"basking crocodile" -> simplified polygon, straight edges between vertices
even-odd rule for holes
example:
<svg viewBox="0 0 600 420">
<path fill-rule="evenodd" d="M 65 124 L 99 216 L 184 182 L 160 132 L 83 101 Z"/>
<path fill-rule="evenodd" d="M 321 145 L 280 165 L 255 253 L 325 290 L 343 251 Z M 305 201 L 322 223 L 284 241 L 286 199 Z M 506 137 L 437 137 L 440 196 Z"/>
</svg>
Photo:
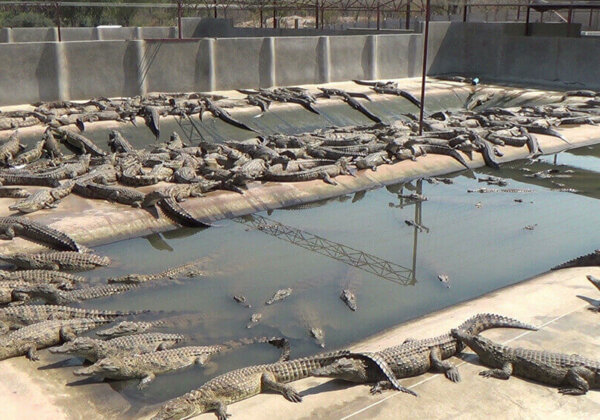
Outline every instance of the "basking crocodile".
<svg viewBox="0 0 600 420">
<path fill-rule="evenodd" d="M 66 163 L 62 164 L 58 167 L 41 173 L 0 173 L 0 180 L 3 185 L 35 185 L 56 187 L 60 185 L 59 181 L 68 178 L 74 178 L 88 172 L 90 161 L 90 155 L 83 155 L 80 159 L 74 162 Z"/>
<path fill-rule="evenodd" d="M 459 373 L 455 366 L 445 360 L 458 354 L 464 349 L 464 345 L 449 333 L 435 337 L 421 340 L 410 339 L 399 345 L 388 348 L 375 353 L 381 357 L 392 370 L 396 378 L 410 377 L 425 373 L 433 368 L 444 372 L 446 377 L 455 383 L 461 379 Z M 312 372 L 313 376 L 330 377 L 358 383 L 369 382 L 377 382 L 371 392 L 378 392 L 390 386 L 381 375 L 377 378 L 369 369 L 368 365 L 357 359 L 344 359 Z M 477 335 L 482 331 L 492 328 L 518 328 L 532 330 L 536 330 L 537 328 L 514 319 L 493 314 L 479 314 L 464 322 L 457 328 Z"/>
<path fill-rule="evenodd" d="M 208 411 L 214 411 L 220 420 L 226 420 L 229 416 L 226 411 L 229 404 L 243 400 L 267 391 L 272 391 L 280 393 L 291 402 L 301 402 L 302 396 L 286 383 L 309 377 L 311 371 L 327 365 L 342 357 L 350 356 L 371 361 L 373 365 L 379 367 L 381 372 L 387 373 L 392 381 L 395 381 L 384 362 L 375 356 L 368 354 L 353 354 L 346 349 L 288 361 L 247 367 L 228 372 L 212 379 L 199 388 L 165 403 L 152 420 L 167 420 L 186 419 Z M 413 392 L 397 384 L 397 390 L 415 395 Z"/>
<path fill-rule="evenodd" d="M 325 182 L 333 185 L 337 185 L 337 182 L 333 178 L 341 174 L 351 174 L 347 159 L 341 158 L 336 163 L 302 171 L 294 172 L 277 172 L 267 171 L 263 177 L 263 180 L 279 182 L 296 182 L 313 180 L 317 179 L 321 179 Z"/>
<path fill-rule="evenodd" d="M 223 109 L 219 107 L 207 97 L 201 99 L 205 107 L 206 111 L 210 112 L 215 118 L 218 118 L 227 123 L 239 128 L 247 130 L 256 132 L 256 130 L 241 122 L 233 118 L 228 112 Z M 200 113 L 200 117 L 203 115 Z"/>
<path fill-rule="evenodd" d="M 5 163 L 13 159 L 13 156 L 17 154 L 24 146 L 21 145 L 20 140 L 18 136 L 18 130 L 13 132 L 9 139 L 4 142 L 0 144 L 0 161 L 5 162 Z"/>
<path fill-rule="evenodd" d="M 38 360 L 37 350 L 56 345 L 65 341 L 69 341 L 75 339 L 76 335 L 110 322 L 110 319 L 97 319 L 79 318 L 80 319 L 58 320 L 52 320 L 44 321 L 23 327 L 4 336 L 0 344 L 0 360 L 18 356 L 25 355 L 31 360 Z"/>
<path fill-rule="evenodd" d="M 185 339 L 184 335 L 176 334 L 154 333 L 146 333 L 115 338 L 108 340 L 101 340 L 88 337 L 79 337 L 72 341 L 66 343 L 59 347 L 49 349 L 50 353 L 61 354 L 71 354 L 75 356 L 82 357 L 93 363 L 104 358 L 120 356 L 122 357 L 139 354 L 165 350 L 179 343 Z"/>
<path fill-rule="evenodd" d="M 178 203 L 176 199 L 170 197 L 164 198 L 158 201 L 157 205 L 169 219 L 185 227 L 211 227 L 211 225 L 198 219 L 193 216 Z"/>
<path fill-rule="evenodd" d="M 109 134 L 109 139 L 108 144 L 110 148 L 113 153 L 130 153 L 135 154 L 136 150 L 123 136 L 119 131 L 115 130 L 111 130 Z"/>
<path fill-rule="evenodd" d="M 91 182 L 77 182 L 73 190 L 74 193 L 84 197 L 96 199 L 102 199 L 128 205 L 139 208 L 146 195 L 143 193 L 133 188 L 115 185 L 103 185 Z"/>
<path fill-rule="evenodd" d="M 82 318 L 99 319 L 103 319 L 112 321 L 125 316 L 137 314 L 141 312 L 106 311 L 102 310 L 87 309 L 64 306 L 50 305 L 20 305 L 0 308 L 0 331 L 5 332 L 40 322 L 50 320 L 65 320 Z"/>
<path fill-rule="evenodd" d="M 108 266 L 111 262 L 109 258 L 104 256 L 100 256 L 90 253 L 82 253 L 70 251 L 64 251 L 62 252 L 55 252 L 35 254 L 15 254 L 11 256 L 0 256 L 0 259 L 4 260 L 22 269 L 38 269 L 61 270 L 71 270 L 76 271 L 93 269 L 100 266 Z"/>
<path fill-rule="evenodd" d="M 73 372 L 76 376 L 98 376 L 104 378 L 124 380 L 128 379 L 139 378 L 140 382 L 137 388 L 142 389 L 155 379 L 156 375 L 196 365 L 204 365 L 209 358 L 215 354 L 230 350 L 237 347 L 254 343 L 270 343 L 279 347 L 285 346 L 286 339 L 261 337 L 252 339 L 244 339 L 223 344 L 208 346 L 194 346 L 177 348 L 130 356 L 122 357 L 116 356 L 103 359 L 88 367 L 77 370 Z"/>
<path fill-rule="evenodd" d="M 0 197 L 17 198 L 25 198 L 30 196 L 31 194 L 30 192 L 24 189 L 16 187 L 0 187 Z"/>
<path fill-rule="evenodd" d="M 89 154 L 92 156 L 104 156 L 105 152 L 98 148 L 91 140 L 80 134 L 67 129 L 58 128 L 54 130 L 60 138 L 64 141 L 66 145 L 71 147 L 74 150 L 82 154 Z"/>
<path fill-rule="evenodd" d="M 556 270 L 564 268 L 576 267 L 593 266 L 600 266 L 600 249 L 599 249 L 580 257 L 575 258 L 564 263 L 551 268 L 551 270 Z"/>
<path fill-rule="evenodd" d="M 339 96 L 345 102 L 353 108 L 360 112 L 368 118 L 377 123 L 382 123 L 383 121 L 376 115 L 370 111 L 353 97 L 361 97 L 366 99 L 370 101 L 370 98 L 365 94 L 351 93 L 338 89 L 323 88 L 319 88 L 321 91 L 323 96 L 329 98 L 332 96 Z"/>
<path fill-rule="evenodd" d="M 31 240 L 45 244 L 59 249 L 79 252 L 82 248 L 73 239 L 66 234 L 50 227 L 24 217 L 12 217 L 0 217 L 0 239 L 12 239 L 16 236 L 22 236 Z"/>
<path fill-rule="evenodd" d="M 53 208 L 57 207 L 57 203 L 63 198 L 69 195 L 73 189 L 75 182 L 73 181 L 68 181 L 58 187 L 50 189 L 46 189 L 37 191 L 32 195 L 9 206 L 9 210 L 16 210 L 22 213 L 31 213 L 39 210 Z"/>
<path fill-rule="evenodd" d="M 97 335 L 105 339 L 108 339 L 125 336 L 133 334 L 139 334 L 147 331 L 151 329 L 165 325 L 164 321 L 159 320 L 155 321 L 122 321 L 112 327 L 96 332 Z"/>
<path fill-rule="evenodd" d="M 45 131 L 42 137 L 44 144 L 44 148 L 48 156 L 53 159 L 55 158 L 62 157 L 62 153 L 59 148 L 58 142 L 57 141 L 52 133 L 52 130 L 49 126 Z"/>
<path fill-rule="evenodd" d="M 508 380 L 512 374 L 518 377 L 529 379 L 549 385 L 560 386 L 559 393 L 567 395 L 581 395 L 586 394 L 590 388 L 600 389 L 600 361 L 590 359 L 574 354 L 553 353 L 544 351 L 521 348 L 514 348 L 496 343 L 486 338 L 456 329 L 451 333 L 455 338 L 472 349 L 479 357 L 480 362 L 487 366 L 495 368 L 479 372 L 481 376 Z"/>
<path fill-rule="evenodd" d="M 37 160 L 42 156 L 44 148 L 45 141 L 43 140 L 36 143 L 31 149 L 24 152 L 18 155 L 13 159 L 10 162 L 11 165 L 14 166 L 24 165 L 33 162 Z"/>
<path fill-rule="evenodd" d="M 0 281 L 15 281 L 34 284 L 72 284 L 72 285 L 85 283 L 87 281 L 84 277 L 58 271 L 48 270 L 24 270 L 10 271 L 0 270 Z"/>
<path fill-rule="evenodd" d="M 60 305 L 105 297 L 123 293 L 137 287 L 135 284 L 122 284 L 114 285 L 112 284 L 89 287 L 67 291 L 58 289 L 56 286 L 49 284 L 37 284 L 17 288 L 13 291 L 20 296 L 26 296 L 32 300 L 40 300 L 48 304 L 55 304 Z"/>
</svg>

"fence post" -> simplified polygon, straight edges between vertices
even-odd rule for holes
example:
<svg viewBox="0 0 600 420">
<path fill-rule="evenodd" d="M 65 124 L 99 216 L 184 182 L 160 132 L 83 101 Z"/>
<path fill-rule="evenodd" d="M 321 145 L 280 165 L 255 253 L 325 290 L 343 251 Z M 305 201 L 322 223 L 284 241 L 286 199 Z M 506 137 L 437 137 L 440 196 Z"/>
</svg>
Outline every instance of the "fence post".
<svg viewBox="0 0 600 420">
<path fill-rule="evenodd" d="M 520 21 L 520 6 L 521 5 L 517 6 L 517 21 Z"/>
<path fill-rule="evenodd" d="M 319 27 L 319 0 L 316 0 L 315 3 L 315 29 L 318 29 Z"/>
<path fill-rule="evenodd" d="M 260 28 L 263 28 L 263 10 L 262 5 L 259 11 L 260 24 Z"/>
<path fill-rule="evenodd" d="M 410 29 L 410 24 L 411 6 L 411 1 L 413 0 L 407 0 L 406 15 L 405 29 Z"/>
<path fill-rule="evenodd" d="M 467 22 L 468 7 L 466 1 L 465 4 L 463 8 L 463 22 Z"/>
<path fill-rule="evenodd" d="M 218 0 L 214 0 L 214 18 L 216 19 L 218 17 L 217 10 Z"/>
<path fill-rule="evenodd" d="M 528 4 L 526 11 L 526 17 L 525 32 L 525 36 L 529 36 L 530 34 L 530 7 Z"/>
<path fill-rule="evenodd" d="M 61 22 L 60 6 L 60 2 L 58 1 L 55 2 L 56 12 L 57 29 L 58 35 L 58 40 L 60 43 L 62 39 L 61 36 L 61 25 L 60 20 Z"/>
<path fill-rule="evenodd" d="M 178 15 L 178 38 L 181 39 L 182 39 L 182 4 L 183 0 L 179 0 L 177 1 Z"/>
<path fill-rule="evenodd" d="M 380 29 L 380 2 L 378 1 L 376 6 L 377 20 L 376 19 L 377 27 L 378 32 Z"/>
<path fill-rule="evenodd" d="M 423 124 L 425 101 L 425 91 L 426 77 L 427 65 L 428 43 L 429 22 L 430 18 L 430 0 L 427 0 L 426 4 L 425 17 L 424 39 L 423 54 L 422 82 L 421 91 L 421 102 L 419 120 L 419 135 L 422 135 L 423 128 Z"/>
<path fill-rule="evenodd" d="M 572 4 L 572 0 L 571 0 L 568 11 L 568 15 L 567 22 L 569 25 L 572 23 L 572 11 L 573 13 Z"/>
<path fill-rule="evenodd" d="M 277 28 L 277 16 L 276 1 L 274 0 L 273 3 L 273 28 Z"/>
<path fill-rule="evenodd" d="M 588 26 L 591 30 L 592 23 L 592 19 L 593 9 L 590 9 L 589 19 Z"/>
</svg>

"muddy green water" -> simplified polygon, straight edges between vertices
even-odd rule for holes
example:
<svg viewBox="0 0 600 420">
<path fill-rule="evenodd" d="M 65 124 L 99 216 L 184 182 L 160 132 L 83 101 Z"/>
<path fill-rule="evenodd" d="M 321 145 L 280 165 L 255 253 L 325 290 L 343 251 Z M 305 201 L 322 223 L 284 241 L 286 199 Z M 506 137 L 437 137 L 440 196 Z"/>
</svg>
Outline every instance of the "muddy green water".
<svg viewBox="0 0 600 420">
<path fill-rule="evenodd" d="M 339 348 L 408 320 L 532 277 L 562 262 L 598 248 L 600 213 L 600 147 L 585 147 L 555 156 L 547 156 L 535 162 L 522 161 L 504 165 L 500 171 L 477 170 L 477 177 L 493 174 L 507 179 L 509 188 L 532 189 L 532 193 L 467 193 L 467 189 L 492 188 L 463 172 L 452 174 L 453 185 L 413 181 L 303 206 L 256 215 L 269 224 L 278 223 L 303 236 L 290 241 L 238 220 L 226 220 L 209 229 L 182 229 L 97 247 L 96 252 L 113 258 L 114 266 L 86 273 L 93 283 L 127 273 L 150 273 L 203 257 L 203 276 L 161 282 L 117 296 L 86 302 L 82 306 L 101 309 L 153 310 L 141 319 L 169 319 L 162 331 L 181 332 L 189 335 L 189 344 L 214 344 L 242 337 L 263 336 L 285 336 L 292 343 L 292 358 L 321 351 L 309 334 L 311 326 L 324 329 L 327 349 Z M 144 407 L 182 394 L 220 373 L 243 366 L 274 361 L 279 351 L 265 344 L 248 346 L 213 358 L 208 365 L 158 377 L 144 392 L 136 389 L 137 381 L 112 382 L 132 404 L 131 416 Z M 341 105 L 324 109 L 322 117 L 303 110 L 268 113 L 256 119 L 252 113 L 238 117 L 265 132 L 293 133 L 333 125 L 368 124 L 366 117 Z M 226 138 L 247 138 L 253 135 L 208 118 L 201 126 L 201 134 L 218 142 Z M 417 109 L 403 100 L 395 99 L 367 104 L 371 110 L 389 120 Z M 119 128 L 137 147 L 154 141 L 147 128 L 128 125 Z M 460 106 L 466 98 L 455 95 L 429 102 L 433 110 Z M 350 311 L 338 297 L 343 288 L 351 288 L 358 297 L 358 312 Z M 276 290 L 293 287 L 292 297 L 268 307 L 264 303 Z M 526 177 L 534 172 L 554 168 L 562 177 L 543 179 Z M 400 196 L 420 190 L 429 200 L 417 204 Z M 384 276 L 374 274 L 386 261 L 394 264 L 395 272 Z M 251 310 L 232 301 L 233 294 L 244 294 L 252 305 Z M 252 329 L 245 328 L 252 313 L 263 313 L 262 321 Z M 179 127 L 173 121 L 162 123 L 164 137 Z M 492 105 L 518 105 L 518 94 Z M 87 134 L 103 145 L 107 132 L 91 132 Z M 580 191 L 576 193 L 558 192 L 556 182 Z M 404 221 L 417 219 L 426 229 L 421 232 Z M 437 279 L 440 273 L 450 277 L 449 289 Z"/>
</svg>

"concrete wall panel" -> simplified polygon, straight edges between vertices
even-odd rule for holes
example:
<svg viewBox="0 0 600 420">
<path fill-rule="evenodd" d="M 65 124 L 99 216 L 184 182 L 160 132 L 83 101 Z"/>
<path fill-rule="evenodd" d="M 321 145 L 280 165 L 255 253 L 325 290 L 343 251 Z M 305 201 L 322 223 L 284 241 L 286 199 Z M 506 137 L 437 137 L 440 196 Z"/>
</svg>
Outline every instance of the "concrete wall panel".
<svg viewBox="0 0 600 420">
<path fill-rule="evenodd" d="M 34 42 L 53 41 L 57 40 L 57 36 L 55 28 L 8 28 L 12 33 L 12 42 Z"/>
<path fill-rule="evenodd" d="M 72 27 L 61 28 L 61 37 L 62 41 L 81 41 L 98 40 L 98 33 L 96 28 Z"/>
<path fill-rule="evenodd" d="M 371 68 L 372 64 L 369 59 L 370 54 L 369 47 L 369 43 L 367 43 L 367 36 L 334 36 L 330 38 L 330 59 L 331 65 L 330 74 L 331 82 L 356 79 L 367 79 L 371 73 Z"/>
<path fill-rule="evenodd" d="M 313 37 L 296 37 L 292 38 L 280 38 L 275 40 L 275 64 L 276 84 L 282 86 L 290 85 L 322 82 L 319 67 L 318 46 L 319 38 Z"/>
<path fill-rule="evenodd" d="M 422 45 L 419 35 L 382 35 L 377 37 L 377 76 L 382 79 L 404 77 L 411 77 L 420 73 L 422 58 Z"/>
<path fill-rule="evenodd" d="M 216 86 L 216 90 L 243 88 L 250 88 L 265 87 L 269 86 L 270 76 L 271 69 L 266 66 L 268 60 L 269 46 L 266 38 L 246 38 L 242 39 L 215 39 L 215 64 Z"/>
<path fill-rule="evenodd" d="M 68 65 L 68 79 L 69 95 L 70 99 L 82 99 L 97 96 L 128 96 L 137 94 L 139 90 L 137 74 L 137 60 L 133 46 L 133 42 L 119 41 L 85 42 L 86 41 L 64 43 L 65 55 Z"/>
<path fill-rule="evenodd" d="M 143 67 L 147 69 L 142 72 L 145 76 L 148 91 L 167 91 L 165 92 L 207 90 L 209 86 L 208 81 L 208 59 L 207 50 L 203 43 L 197 41 L 181 42 L 146 41 L 145 46 L 145 55 Z"/>
</svg>

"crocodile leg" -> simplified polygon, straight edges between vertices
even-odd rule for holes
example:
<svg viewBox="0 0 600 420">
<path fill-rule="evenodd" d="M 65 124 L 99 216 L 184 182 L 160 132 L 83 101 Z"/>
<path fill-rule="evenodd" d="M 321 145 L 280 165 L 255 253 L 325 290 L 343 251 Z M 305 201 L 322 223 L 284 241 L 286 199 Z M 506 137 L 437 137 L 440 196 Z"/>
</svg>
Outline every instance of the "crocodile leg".
<svg viewBox="0 0 600 420">
<path fill-rule="evenodd" d="M 150 372 L 151 373 L 147 373 L 140 381 L 137 387 L 140 390 L 144 389 L 147 387 L 149 383 L 153 381 L 155 378 L 156 377 L 154 373 Z"/>
<path fill-rule="evenodd" d="M 8 240 L 12 240 L 15 236 L 16 234 L 13 225 L 10 225 L 0 228 L 0 239 Z"/>
<path fill-rule="evenodd" d="M 261 377 L 262 391 L 271 390 L 280 393 L 288 400 L 292 402 L 301 402 L 303 397 L 290 386 L 290 385 L 279 383 L 271 372 L 264 372 Z"/>
<path fill-rule="evenodd" d="M 219 401 L 214 409 L 214 410 L 218 420 L 227 420 L 231 415 L 227 413 L 227 407 L 224 403 L 220 402 Z"/>
<path fill-rule="evenodd" d="M 567 395 L 581 395 L 585 394 L 589 391 L 590 387 L 589 383 L 594 380 L 594 373 L 590 370 L 583 366 L 578 366 L 570 369 L 569 370 L 566 377 L 566 382 L 567 382 L 574 387 L 563 387 L 559 388 L 559 393 Z"/>
<path fill-rule="evenodd" d="M 436 347 L 431 350 L 430 355 L 430 360 L 433 367 L 439 371 L 444 372 L 445 376 L 449 379 L 454 382 L 458 382 L 461 380 L 460 375 L 456 367 L 449 362 L 442 360 L 442 356 L 439 347 Z"/>
<path fill-rule="evenodd" d="M 322 178 L 324 182 L 329 184 L 332 185 L 338 185 L 338 183 L 330 177 L 327 173 L 323 173 L 323 174 Z"/>
<path fill-rule="evenodd" d="M 512 363 L 506 362 L 501 369 L 493 369 L 481 371 L 479 375 L 486 377 L 493 377 L 499 379 L 508 380 L 513 372 L 513 368 Z"/>
<path fill-rule="evenodd" d="M 26 356 L 29 360 L 34 361 L 38 361 L 40 357 L 37 351 L 37 347 L 36 347 L 35 343 L 31 343 L 27 350 L 27 352 Z"/>
<path fill-rule="evenodd" d="M 63 341 L 73 341 L 77 336 L 76 332 L 71 328 L 67 327 L 61 327 L 60 332 L 60 336 Z"/>
</svg>

